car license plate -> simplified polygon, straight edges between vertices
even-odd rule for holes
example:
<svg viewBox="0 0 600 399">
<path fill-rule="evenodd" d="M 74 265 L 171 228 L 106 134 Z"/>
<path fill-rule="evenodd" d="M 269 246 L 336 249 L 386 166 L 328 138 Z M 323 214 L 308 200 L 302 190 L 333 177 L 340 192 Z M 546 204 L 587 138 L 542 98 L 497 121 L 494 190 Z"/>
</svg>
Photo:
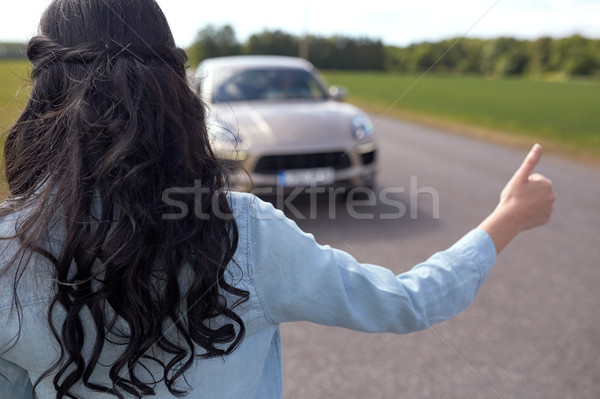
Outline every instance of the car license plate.
<svg viewBox="0 0 600 399">
<path fill-rule="evenodd" d="M 335 177 L 335 172 L 333 168 L 314 168 L 312 169 L 292 170 L 280 171 L 278 174 L 278 184 L 281 186 L 312 186 L 333 184 Z"/>
</svg>

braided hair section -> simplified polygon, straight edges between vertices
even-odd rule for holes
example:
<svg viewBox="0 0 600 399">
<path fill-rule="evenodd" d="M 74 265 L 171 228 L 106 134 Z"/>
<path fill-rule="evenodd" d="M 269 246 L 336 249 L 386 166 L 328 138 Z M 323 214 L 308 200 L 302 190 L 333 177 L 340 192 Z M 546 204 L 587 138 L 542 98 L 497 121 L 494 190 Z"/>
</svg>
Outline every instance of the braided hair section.
<svg viewBox="0 0 600 399">
<path fill-rule="evenodd" d="M 161 62 L 173 68 L 178 68 L 187 61 L 187 55 L 182 49 L 164 45 L 135 45 L 131 43 L 123 44 L 108 36 L 102 38 L 96 43 L 88 43 L 73 47 L 64 46 L 43 35 L 37 35 L 30 40 L 27 50 L 27 56 L 34 66 L 40 68 L 53 63 L 90 63 L 100 60 L 110 62 L 119 56 L 131 57 L 142 63 L 146 63 L 150 61 Z"/>
</svg>

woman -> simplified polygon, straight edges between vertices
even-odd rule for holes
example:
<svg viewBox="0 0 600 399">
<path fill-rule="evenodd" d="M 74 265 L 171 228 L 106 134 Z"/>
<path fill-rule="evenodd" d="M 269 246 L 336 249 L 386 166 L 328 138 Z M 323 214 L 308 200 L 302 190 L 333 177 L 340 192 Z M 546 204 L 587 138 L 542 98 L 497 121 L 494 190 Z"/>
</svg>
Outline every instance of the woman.
<svg viewBox="0 0 600 399">
<path fill-rule="evenodd" d="M 286 321 L 305 320 L 359 330 L 404 333 L 421 329 L 453 316 L 469 304 L 495 260 L 496 254 L 520 231 L 548 222 L 554 198 L 550 181 L 538 175 L 530 176 L 542 152 L 536 145 L 503 192 L 498 207 L 483 223 L 449 248 L 399 277 L 378 266 L 362 265 L 342 251 L 320 246 L 270 205 L 250 195 L 224 192 L 227 182 L 226 170 L 210 149 L 203 106 L 186 83 L 185 54 L 176 47 L 164 15 L 153 0 L 54 0 L 41 19 L 39 34 L 30 41 L 27 54 L 33 65 L 33 88 L 29 104 L 9 134 L 5 148 L 6 172 L 12 197 L 4 203 L 0 220 L 0 357 L 15 370 L 28 372 L 38 398 L 168 398 L 184 394 L 191 398 L 280 398 L 282 394 L 279 324 Z M 175 187 L 196 187 L 200 195 L 177 198 L 195 211 L 171 219 L 174 210 L 163 201 L 163 193 Z"/>
</svg>

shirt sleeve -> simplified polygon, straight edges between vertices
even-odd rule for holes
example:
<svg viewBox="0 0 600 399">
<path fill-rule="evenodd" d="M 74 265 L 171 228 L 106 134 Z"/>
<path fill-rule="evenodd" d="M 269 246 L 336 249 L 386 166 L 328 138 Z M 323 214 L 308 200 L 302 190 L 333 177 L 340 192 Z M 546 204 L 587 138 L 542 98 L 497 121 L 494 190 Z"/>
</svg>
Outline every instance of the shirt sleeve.
<svg viewBox="0 0 600 399">
<path fill-rule="evenodd" d="M 384 332 L 407 333 L 428 328 L 432 325 L 450 318 L 469 306 L 496 259 L 496 251 L 492 240 L 484 230 L 474 229 L 445 251 L 436 253 L 426 261 L 415 266 L 410 271 L 397 275 L 385 267 L 360 263 L 346 252 L 318 244 L 312 235 L 305 233 L 270 204 L 256 198 L 250 203 L 251 247 L 251 270 L 260 301 L 267 318 L 273 323 L 291 322 L 301 320 L 367 332 Z"/>
</svg>

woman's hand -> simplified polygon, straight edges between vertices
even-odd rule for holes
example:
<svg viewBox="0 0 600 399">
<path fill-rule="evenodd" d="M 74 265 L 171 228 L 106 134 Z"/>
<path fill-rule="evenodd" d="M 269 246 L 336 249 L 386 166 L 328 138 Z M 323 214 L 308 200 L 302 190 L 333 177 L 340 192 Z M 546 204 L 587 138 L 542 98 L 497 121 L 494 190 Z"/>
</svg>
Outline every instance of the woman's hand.
<svg viewBox="0 0 600 399">
<path fill-rule="evenodd" d="M 528 154 L 522 164 L 501 192 L 499 204 L 496 209 L 478 226 L 489 234 L 493 240 L 498 254 L 519 232 L 547 223 L 550 219 L 556 195 L 553 190 L 551 181 L 540 174 L 533 174 L 533 170 L 541 158 L 542 150 L 540 145 L 536 143 Z"/>
</svg>

